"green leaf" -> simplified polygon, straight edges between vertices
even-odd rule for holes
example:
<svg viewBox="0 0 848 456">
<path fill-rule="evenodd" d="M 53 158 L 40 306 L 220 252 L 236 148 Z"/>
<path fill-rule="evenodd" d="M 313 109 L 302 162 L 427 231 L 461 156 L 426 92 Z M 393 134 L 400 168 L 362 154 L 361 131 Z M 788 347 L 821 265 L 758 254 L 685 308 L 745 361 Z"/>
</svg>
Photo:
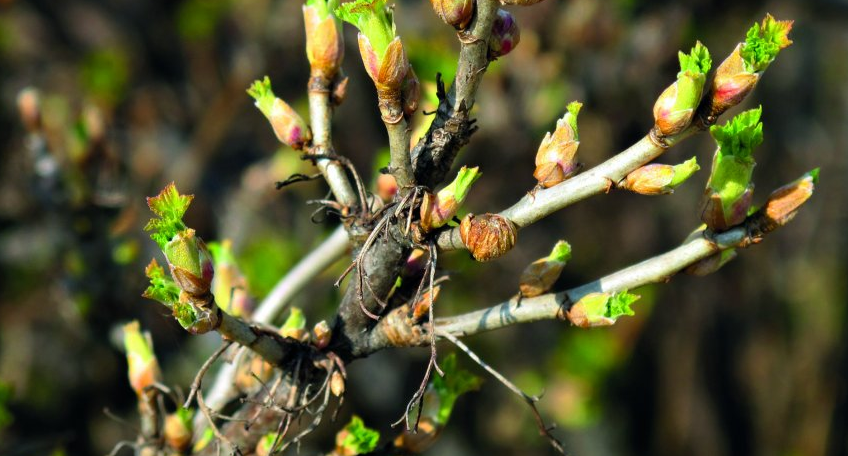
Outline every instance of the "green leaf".
<svg viewBox="0 0 848 456">
<path fill-rule="evenodd" d="M 434 376 L 431 384 L 436 393 L 439 397 L 439 408 L 436 418 L 437 423 L 442 425 L 446 424 L 450 416 L 456 400 L 461 395 L 478 389 L 482 383 L 482 379 L 465 370 L 460 369 L 457 365 L 457 359 L 455 354 L 451 353 L 440 363 L 444 376 Z"/>
<path fill-rule="evenodd" d="M 708 73 L 711 67 L 712 63 L 711 57 L 707 48 L 699 40 L 687 55 L 681 51 L 679 54 L 679 59 L 681 71 L 678 75 L 678 77 L 687 72 L 698 74 L 704 74 Z"/>
<path fill-rule="evenodd" d="M 170 276 L 166 275 L 164 269 L 158 265 L 155 259 L 152 259 L 150 263 L 145 270 L 145 275 L 150 279 L 150 284 L 141 296 L 146 298 L 156 300 L 170 308 L 179 300 L 180 289 Z"/>
<path fill-rule="evenodd" d="M 692 158 L 684 162 L 673 167 L 674 174 L 669 185 L 671 188 L 675 188 L 679 186 L 700 169 L 695 156 L 692 157 Z"/>
<path fill-rule="evenodd" d="M 623 315 L 631 316 L 635 314 L 630 306 L 638 300 L 640 296 L 623 291 L 625 292 L 614 293 L 609 299 L 607 303 L 607 309 L 604 315 L 609 318 L 615 319 Z"/>
<path fill-rule="evenodd" d="M 177 301 L 173 305 L 173 314 L 181 326 L 185 329 L 189 328 L 199 321 L 199 317 L 195 308 L 190 304 Z"/>
<path fill-rule="evenodd" d="M 193 198 L 193 195 L 180 195 L 173 182 L 165 187 L 156 197 L 148 197 L 147 202 L 151 211 L 159 217 L 151 219 L 144 228 L 145 231 L 154 231 L 150 236 L 160 247 L 164 249 L 168 242 L 179 232 L 187 228 L 183 222 L 182 218 L 189 206 Z"/>
<path fill-rule="evenodd" d="M 255 101 L 255 105 L 266 117 L 270 117 L 272 107 L 275 101 L 276 97 L 272 89 L 270 80 L 268 76 L 265 76 L 264 79 L 254 81 L 248 89 L 247 92 Z"/>
<path fill-rule="evenodd" d="M 303 329 L 306 327 L 306 319 L 303 313 L 300 308 L 293 306 L 292 305 L 289 316 L 281 328 L 280 331 Z"/>
<path fill-rule="evenodd" d="M 351 419 L 351 420 L 344 429 L 349 433 L 343 441 L 342 446 L 351 452 L 358 455 L 373 452 L 379 441 L 380 435 L 378 431 L 369 428 L 365 426 L 361 418 L 355 415 Z"/>
<path fill-rule="evenodd" d="M 760 145 L 763 140 L 762 125 L 760 119 L 763 108 L 759 107 L 739 114 L 723 125 L 715 125 L 711 127 L 710 132 L 719 147 L 719 155 L 724 156 L 732 155 L 744 162 L 753 163 L 752 153 L 754 148 Z"/>
<path fill-rule="evenodd" d="M 361 33 L 367 37 L 378 56 L 382 58 L 388 46 L 395 37 L 394 25 L 391 14 L 387 8 L 385 0 L 357 0 L 344 3 L 335 10 L 336 15 L 341 19 L 357 27 Z"/>
<path fill-rule="evenodd" d="M 11 384 L 0 380 L 0 432 L 2 430 L 13 422 L 14 418 L 11 412 L 8 408 L 7 405 L 10 401 L 12 397 L 13 389 Z"/>
<path fill-rule="evenodd" d="M 753 25 L 748 31 L 740 53 L 748 72 L 763 72 L 775 58 L 781 50 L 791 45 L 792 41 L 787 38 L 792 27 L 793 21 L 777 21 L 768 13 L 762 23 Z"/>
<path fill-rule="evenodd" d="M 572 255 L 572 250 L 570 244 L 564 240 L 559 240 L 554 246 L 549 256 L 548 255 L 548 260 L 554 262 L 559 262 L 563 263 L 569 261 Z"/>
<path fill-rule="evenodd" d="M 564 117 L 565 120 L 574 132 L 574 140 L 577 141 L 579 140 L 579 134 L 578 130 L 577 119 L 579 112 L 582 107 L 582 103 L 577 101 L 573 101 L 567 105 L 567 111 L 568 111 Z"/>
</svg>

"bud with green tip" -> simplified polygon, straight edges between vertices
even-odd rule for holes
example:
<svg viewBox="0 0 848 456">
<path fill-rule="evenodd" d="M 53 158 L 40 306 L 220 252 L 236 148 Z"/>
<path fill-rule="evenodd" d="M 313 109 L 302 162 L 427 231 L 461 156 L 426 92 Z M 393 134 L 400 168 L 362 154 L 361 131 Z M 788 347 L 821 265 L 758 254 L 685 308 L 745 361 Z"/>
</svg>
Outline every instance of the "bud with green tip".
<svg viewBox="0 0 848 456">
<path fill-rule="evenodd" d="M 303 7 L 303 11 L 306 35 L 306 52 L 313 76 L 318 76 L 326 82 L 330 82 L 338 75 L 344 55 L 344 43 L 341 22 L 333 13 L 334 9 L 338 7 L 338 0 L 307 0 Z"/>
<path fill-rule="evenodd" d="M 131 386 L 139 398 L 144 397 L 148 388 L 161 381 L 161 372 L 153 350 L 152 342 L 148 333 L 142 332 L 138 321 L 133 321 L 123 326 L 124 343 L 128 364 L 128 375 Z"/>
<path fill-rule="evenodd" d="M 700 219 L 713 231 L 722 231 L 739 224 L 745 220 L 752 201 L 754 185 L 750 182 L 755 162 L 752 155 L 753 149 L 762 143 L 761 107 L 740 113 L 722 126 L 713 126 L 710 131 L 717 143 L 718 147 L 713 160 L 711 175 L 706 188 Z"/>
<path fill-rule="evenodd" d="M 255 105 L 269 121 L 279 141 L 297 150 L 303 149 L 312 139 L 311 131 L 302 118 L 285 102 L 274 95 L 269 78 L 266 76 L 263 80 L 254 82 L 246 92 L 255 99 Z"/>
<path fill-rule="evenodd" d="M 563 240 L 559 240 L 554 246 L 549 256 L 537 260 L 530 264 L 522 273 L 519 280 L 519 288 L 522 296 L 527 297 L 531 297 L 538 296 L 550 290 L 559 277 L 567 262 L 571 257 L 571 247 L 569 243 Z"/>
<path fill-rule="evenodd" d="M 662 136 L 669 136 L 679 133 L 691 123 L 695 111 L 700 101 L 706 79 L 706 75 L 709 71 L 712 63 L 708 49 L 698 41 L 689 54 L 679 53 L 679 58 L 681 71 L 677 74 L 677 80 L 660 95 L 655 104 L 653 110 L 656 128 Z"/>
<path fill-rule="evenodd" d="M 452 26 L 458 30 L 462 30 L 466 28 L 470 22 L 473 16 L 475 4 L 475 0 L 431 0 L 432 7 L 440 18 L 447 24 Z"/>
<path fill-rule="evenodd" d="M 541 187 L 548 188 L 560 183 L 567 179 L 576 173 L 579 167 L 576 157 L 579 141 L 577 118 L 583 103 L 575 101 L 568 104 L 566 114 L 558 120 L 556 129 L 552 135 L 549 131 L 542 141 L 536 155 L 534 175 Z"/>
<path fill-rule="evenodd" d="M 357 27 L 359 31 L 358 40 L 360 51 L 366 71 L 374 82 L 378 92 L 386 92 L 397 93 L 410 67 L 409 62 L 400 39 L 396 34 L 395 26 L 391 12 L 387 7 L 385 0 L 355 0 L 341 5 L 336 11 L 337 16 L 343 20 Z"/>
<path fill-rule="evenodd" d="M 186 409 L 179 407 L 175 412 L 167 415 L 164 423 L 163 434 L 165 441 L 171 448 L 179 453 L 183 453 L 187 451 L 191 445 L 194 413 L 192 409 Z"/>
<path fill-rule="evenodd" d="M 309 336 L 309 333 L 306 329 L 306 318 L 299 307 L 291 307 L 289 316 L 284 323 L 279 332 L 283 337 L 287 337 L 301 341 L 307 340 Z"/>
<path fill-rule="evenodd" d="M 212 291 L 216 299 L 216 304 L 223 310 L 233 316 L 249 318 L 254 309 L 254 303 L 247 291 L 247 282 L 239 268 L 232 250 L 232 240 L 226 239 L 218 243 L 208 243 L 208 248 L 212 255 L 215 269 L 215 273 L 212 285 Z"/>
<path fill-rule="evenodd" d="M 757 214 L 763 221 L 762 229 L 765 231 L 770 231 L 784 225 L 792 220 L 801 206 L 811 197 L 815 190 L 819 175 L 819 169 L 816 168 L 795 181 L 779 188 L 771 193 L 766 203 L 758 210 Z"/>
<path fill-rule="evenodd" d="M 790 21 L 777 21 L 768 13 L 761 24 L 754 24 L 747 32 L 745 42 L 739 44 L 727 59 L 720 64 L 716 71 L 708 96 L 710 104 L 709 117 L 714 118 L 741 102 L 755 86 L 765 70 L 774 60 L 780 51 L 793 43 L 787 38 L 794 22 Z"/>
<path fill-rule="evenodd" d="M 426 232 L 443 226 L 455 216 L 459 207 L 463 203 L 469 192 L 472 184 L 482 175 L 478 167 L 470 168 L 462 166 L 453 182 L 434 195 L 428 192 L 424 196 L 420 211 L 422 230 Z"/>
<path fill-rule="evenodd" d="M 172 277 L 177 285 L 190 296 L 203 297 L 210 293 L 211 285 L 214 275 L 214 267 L 211 255 L 203 241 L 195 235 L 195 231 L 189 228 L 178 233 L 174 237 L 163 249 L 165 255 L 168 261 Z"/>
<path fill-rule="evenodd" d="M 690 159 L 678 165 L 657 164 L 651 164 L 643 166 L 628 174 L 624 180 L 619 184 L 619 187 L 644 195 L 648 195 L 669 194 L 700 169 L 695 156 Z"/>
<path fill-rule="evenodd" d="M 624 291 L 617 293 L 600 292 L 590 293 L 584 296 L 571 306 L 567 313 L 567 318 L 576 326 L 583 328 L 602 326 L 609 326 L 615 323 L 618 317 L 625 315 L 634 315 L 631 305 L 641 297 Z"/>
<path fill-rule="evenodd" d="M 498 8 L 497 15 L 494 20 L 488 43 L 488 56 L 489 60 L 494 60 L 508 54 L 516 47 L 520 40 L 520 30 L 514 17 L 508 11 Z"/>
<path fill-rule="evenodd" d="M 480 215 L 468 214 L 462 220 L 460 226 L 460 238 L 476 261 L 485 262 L 502 256 L 512 249 L 517 240 L 517 228 L 510 220 L 498 214 L 484 214 Z"/>
</svg>

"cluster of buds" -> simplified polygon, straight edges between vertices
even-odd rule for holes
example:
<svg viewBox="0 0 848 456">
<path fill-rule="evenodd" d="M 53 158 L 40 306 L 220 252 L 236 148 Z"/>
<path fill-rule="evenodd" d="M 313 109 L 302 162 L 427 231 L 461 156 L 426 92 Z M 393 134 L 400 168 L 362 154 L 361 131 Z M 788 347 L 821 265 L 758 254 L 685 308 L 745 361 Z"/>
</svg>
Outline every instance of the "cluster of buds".
<svg viewBox="0 0 848 456">
<path fill-rule="evenodd" d="M 279 141 L 297 150 L 302 150 L 312 141 L 311 131 L 303 119 L 284 101 L 274 95 L 269 78 L 266 76 L 263 80 L 254 82 L 246 92 L 255 99 L 255 105 L 269 121 Z"/>
<path fill-rule="evenodd" d="M 780 51 L 793 43 L 788 37 L 793 21 L 777 21 L 768 13 L 761 24 L 754 24 L 747 32 L 745 42 L 739 44 L 730 55 L 718 67 L 708 95 L 710 106 L 708 117 L 714 119 L 728 109 L 738 104 L 756 85 L 763 73 L 774 60 Z"/>
<path fill-rule="evenodd" d="M 161 381 L 161 373 L 157 359 L 154 353 L 151 339 L 149 334 L 141 331 L 138 321 L 133 321 L 123 326 L 124 344 L 128 365 L 128 374 L 131 387 L 139 398 L 145 398 L 148 394 L 148 388 Z"/>
<path fill-rule="evenodd" d="M 602 292 L 588 293 L 571 306 L 566 315 L 570 322 L 576 326 L 584 328 L 603 326 L 609 326 L 615 323 L 618 317 L 625 315 L 634 315 L 631 305 L 641 297 L 625 292 L 616 293 Z"/>
<path fill-rule="evenodd" d="M 312 77 L 318 77 L 326 83 L 333 81 L 339 73 L 344 55 L 344 43 L 341 23 L 333 12 L 338 6 L 338 0 L 307 0 L 303 7 L 303 12 L 306 36 L 306 53 L 311 69 Z"/>
<path fill-rule="evenodd" d="M 460 229 L 460 235 L 463 242 L 476 261 L 485 262 L 499 257 L 507 253 L 515 245 L 517 238 L 517 228 L 511 221 L 498 214 L 487 214 L 479 215 L 469 214 L 461 220 Z"/>
<path fill-rule="evenodd" d="M 470 190 L 471 185 L 482 175 L 478 167 L 470 168 L 462 166 L 453 182 L 435 194 L 425 193 L 420 209 L 420 224 L 422 231 L 427 232 L 445 225 L 456 215 L 459 207 L 465 200 Z"/>
<path fill-rule="evenodd" d="M 356 0 L 343 4 L 335 10 L 338 17 L 356 26 L 359 31 L 358 38 L 359 49 L 366 71 L 373 81 L 377 90 L 382 117 L 385 122 L 394 124 L 416 109 L 420 90 L 418 79 L 413 72 L 401 40 L 397 34 L 391 11 L 386 5 L 386 0 Z"/>
<path fill-rule="evenodd" d="M 642 195 L 655 195 L 672 193 L 674 189 L 679 186 L 700 169 L 695 157 L 677 165 L 657 164 L 651 164 L 643 166 L 629 173 L 617 186 Z"/>
<path fill-rule="evenodd" d="M 550 254 L 546 257 L 538 259 L 532 263 L 521 273 L 519 281 L 519 287 L 521 295 L 525 297 L 531 297 L 538 296 L 550 290 L 559 277 L 567 262 L 571 257 L 571 247 L 569 243 L 563 240 L 559 240 L 554 246 Z"/>
<path fill-rule="evenodd" d="M 812 196 L 819 178 L 819 169 L 816 168 L 794 181 L 773 191 L 764 205 L 758 210 L 757 214 L 761 219 L 761 230 L 768 232 L 784 225 L 792 220 L 801 206 Z"/>
<path fill-rule="evenodd" d="M 653 110 L 656 128 L 661 136 L 670 136 L 679 133 L 691 123 L 695 111 L 701 99 L 706 78 L 712 63 L 708 49 L 698 41 L 689 54 L 679 52 L 680 71 L 677 75 L 677 80 L 667 88 L 663 92 L 656 101 Z"/>
<path fill-rule="evenodd" d="M 543 139 L 536 154 L 534 176 L 542 188 L 549 188 L 564 181 L 576 173 L 579 168 L 579 164 L 576 159 L 576 155 L 579 144 L 577 117 L 583 104 L 575 101 L 568 104 L 566 114 L 557 122 L 556 128 L 552 135 L 549 131 Z"/>
<path fill-rule="evenodd" d="M 182 218 L 194 196 L 188 195 L 180 195 L 172 182 L 155 197 L 147 198 L 149 208 L 158 217 L 150 220 L 144 230 L 154 231 L 150 236 L 160 247 L 166 257 L 170 271 L 171 278 L 166 277 L 162 268 L 153 259 L 145 271 L 151 282 L 143 296 L 159 301 L 171 308 L 174 315 L 184 328 L 195 334 L 204 333 L 217 327 L 219 320 L 218 310 L 211 292 L 211 286 L 214 275 L 214 269 L 212 257 L 204 242 L 196 235 L 194 230 L 185 226 Z"/>
<path fill-rule="evenodd" d="M 475 0 L 431 0 L 432 6 L 436 13 L 444 22 L 458 30 L 464 30 L 469 25 L 474 14 Z"/>
<path fill-rule="evenodd" d="M 233 316 L 249 318 L 254 310 L 254 302 L 248 293 L 246 279 L 238 267 L 232 251 L 232 243 L 229 239 L 218 243 L 209 243 L 208 248 L 212 255 L 214 264 L 215 274 L 212 283 L 212 291 L 216 298 L 216 304 L 223 310 Z"/>
<path fill-rule="evenodd" d="M 512 14 L 505 10 L 499 9 L 494 20 L 490 36 L 488 42 L 488 57 L 490 61 L 506 55 L 514 49 L 518 44 L 520 40 L 520 31 L 517 22 Z"/>
<path fill-rule="evenodd" d="M 713 126 L 710 131 L 718 146 L 713 161 L 711 173 L 705 192 L 701 215 L 702 221 L 713 231 L 723 231 L 744 221 L 751 206 L 754 186 L 751 178 L 755 162 L 752 155 L 753 149 L 762 143 L 761 107 L 741 113 L 722 126 Z"/>
</svg>

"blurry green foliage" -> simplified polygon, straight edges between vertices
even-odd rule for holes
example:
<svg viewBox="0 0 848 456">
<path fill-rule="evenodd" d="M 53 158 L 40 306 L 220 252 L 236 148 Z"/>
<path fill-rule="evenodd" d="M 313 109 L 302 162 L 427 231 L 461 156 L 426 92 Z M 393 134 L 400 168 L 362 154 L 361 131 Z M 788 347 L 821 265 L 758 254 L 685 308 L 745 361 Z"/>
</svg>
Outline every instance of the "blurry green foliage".
<svg viewBox="0 0 848 456">
<path fill-rule="evenodd" d="M 296 237 L 291 236 L 282 238 L 272 233 L 265 233 L 253 237 L 238 256 L 238 262 L 247 280 L 252 295 L 263 297 L 267 295 L 276 283 L 303 253 L 303 247 Z"/>
<path fill-rule="evenodd" d="M 138 241 L 134 239 L 129 239 L 127 240 L 123 240 L 113 247 L 112 254 L 112 258 L 114 262 L 120 265 L 128 265 L 134 261 L 138 256 L 140 248 Z"/>
<path fill-rule="evenodd" d="M 230 2 L 225 0 L 187 0 L 181 4 L 177 13 L 177 28 L 180 34 L 188 40 L 202 40 L 211 36 L 223 16 L 230 7 Z"/>
<path fill-rule="evenodd" d="M 404 37 L 403 43 L 411 64 L 419 78 L 423 81 L 434 80 L 437 73 L 441 73 L 444 80 L 448 81 L 452 80 L 456 69 L 456 64 L 458 57 L 456 42 L 448 35 L 439 34 L 426 36 Z M 427 96 L 427 92 L 422 91 L 422 95 Z"/>
<path fill-rule="evenodd" d="M 118 49 L 102 49 L 90 53 L 85 57 L 80 67 L 79 73 L 82 85 L 86 92 L 93 97 L 109 105 L 113 105 L 122 99 L 126 91 L 129 78 L 129 65 L 128 56 L 122 51 Z"/>
<path fill-rule="evenodd" d="M 6 382 L 0 381 L 0 430 L 2 430 L 13 422 L 14 418 L 11 412 L 8 408 L 8 404 L 10 401 L 13 393 L 12 386 Z"/>
</svg>

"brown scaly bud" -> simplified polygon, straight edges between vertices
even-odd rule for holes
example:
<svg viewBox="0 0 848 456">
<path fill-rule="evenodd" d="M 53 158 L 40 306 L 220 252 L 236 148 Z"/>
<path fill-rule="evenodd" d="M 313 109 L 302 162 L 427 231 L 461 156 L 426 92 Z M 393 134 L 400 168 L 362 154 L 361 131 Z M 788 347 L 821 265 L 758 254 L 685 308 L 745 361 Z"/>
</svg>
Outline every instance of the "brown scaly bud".
<svg viewBox="0 0 848 456">
<path fill-rule="evenodd" d="M 448 223 L 456 214 L 460 205 L 464 202 L 470 190 L 471 185 L 483 174 L 479 172 L 479 167 L 469 168 L 463 166 L 459 171 L 456 178 L 447 186 L 434 195 L 426 191 L 420 209 L 421 229 L 425 232 L 441 227 Z"/>
<path fill-rule="evenodd" d="M 312 334 L 313 344 L 319 349 L 323 349 L 328 346 L 332 336 L 332 332 L 331 329 L 325 320 L 322 320 L 313 327 Z"/>
<path fill-rule="evenodd" d="M 191 445 L 192 439 L 192 422 L 194 415 L 193 411 L 181 407 L 174 413 L 168 414 L 164 423 L 163 433 L 165 441 L 169 447 L 179 453 L 185 453 Z"/>
<path fill-rule="evenodd" d="M 256 80 L 246 92 L 255 99 L 255 104 L 270 122 L 279 141 L 297 150 L 303 149 L 312 139 L 311 131 L 303 119 L 285 102 L 274 95 L 269 78 L 266 76 L 262 81 Z"/>
<path fill-rule="evenodd" d="M 171 274 L 176 284 L 191 297 L 204 297 L 210 293 L 211 285 L 214 275 L 214 266 L 211 255 L 205 244 L 195 233 L 194 229 L 186 229 L 176 234 L 173 238 L 163 249 L 169 264 Z"/>
<path fill-rule="evenodd" d="M 415 322 L 419 321 L 427 315 L 431 306 L 431 301 L 435 302 L 438 298 L 441 286 L 435 286 L 432 290 L 432 300 L 431 297 L 431 291 L 429 290 L 421 295 L 416 303 L 412 306 L 412 318 Z"/>
<path fill-rule="evenodd" d="M 493 24 L 491 33 L 488 44 L 489 44 L 488 55 L 489 60 L 494 60 L 507 54 L 516 47 L 520 40 L 520 31 L 517 23 L 514 17 L 506 10 L 499 9 Z"/>
<path fill-rule="evenodd" d="M 411 66 L 401 86 L 401 97 L 404 115 L 408 118 L 412 116 L 415 112 L 417 110 L 420 96 L 420 82 Z"/>
<path fill-rule="evenodd" d="M 536 154 L 534 176 L 542 188 L 548 188 L 560 183 L 575 174 L 579 168 L 576 155 L 579 144 L 577 117 L 582 104 L 576 101 L 568 104 L 566 114 L 557 121 L 556 129 L 552 135 L 549 131 L 542 141 Z"/>
<path fill-rule="evenodd" d="M 396 180 L 393 175 L 380 173 L 377 178 L 377 194 L 383 202 L 388 203 L 393 200 L 398 191 L 398 186 Z"/>
<path fill-rule="evenodd" d="M 334 371 L 331 377 L 330 382 L 330 389 L 332 394 L 336 397 L 340 397 L 344 394 L 345 390 L 345 381 L 343 375 L 338 371 Z"/>
<path fill-rule="evenodd" d="M 431 0 L 431 3 L 436 13 L 444 22 L 458 30 L 465 30 L 473 17 L 475 3 L 474 0 Z"/>
<path fill-rule="evenodd" d="M 737 256 L 737 253 L 735 249 L 727 249 L 699 261 L 686 268 L 684 272 L 690 275 L 699 276 L 705 276 L 715 272 Z"/>
<path fill-rule="evenodd" d="M 514 224 L 503 216 L 496 214 L 484 214 L 480 215 L 468 214 L 462 221 L 460 225 L 460 234 L 462 241 L 476 260 L 482 262 L 488 261 L 503 255 L 513 248 L 517 239 L 517 230 Z"/>
<path fill-rule="evenodd" d="M 332 10 L 338 3 L 332 0 L 308 0 L 303 6 L 303 11 L 306 35 L 306 51 L 313 76 L 317 76 L 328 82 L 332 81 L 338 73 L 344 56 L 344 43 L 341 24 L 340 20 L 332 14 Z"/>
<path fill-rule="evenodd" d="M 340 70 L 335 82 L 332 84 L 331 100 L 334 106 L 338 106 L 341 105 L 346 97 L 348 84 L 349 82 L 349 77 L 343 76 L 341 70 Z"/>
<path fill-rule="evenodd" d="M 40 96 L 38 90 L 32 87 L 28 87 L 20 91 L 17 97 L 17 105 L 21 121 L 28 132 L 32 133 L 41 129 L 41 109 Z"/>
<path fill-rule="evenodd" d="M 619 187 L 644 195 L 655 195 L 672 193 L 674 189 L 680 185 L 691 176 L 700 168 L 696 161 L 696 156 L 685 162 L 674 166 L 665 164 L 650 164 L 639 168 L 630 173 L 626 177 L 619 185 Z"/>
<path fill-rule="evenodd" d="M 765 222 L 764 230 L 770 231 L 786 224 L 793 219 L 798 210 L 812 195 L 818 180 L 819 173 L 819 169 L 816 168 L 795 181 L 779 188 L 771 193 L 767 201 L 758 212 Z"/>
<path fill-rule="evenodd" d="M 522 273 L 519 280 L 519 288 L 522 296 L 527 297 L 531 297 L 538 296 L 550 290 L 553 285 L 559 277 L 567 262 L 571 257 L 571 247 L 568 242 L 561 240 L 556 243 L 549 256 L 537 260 L 530 264 Z"/>
</svg>

